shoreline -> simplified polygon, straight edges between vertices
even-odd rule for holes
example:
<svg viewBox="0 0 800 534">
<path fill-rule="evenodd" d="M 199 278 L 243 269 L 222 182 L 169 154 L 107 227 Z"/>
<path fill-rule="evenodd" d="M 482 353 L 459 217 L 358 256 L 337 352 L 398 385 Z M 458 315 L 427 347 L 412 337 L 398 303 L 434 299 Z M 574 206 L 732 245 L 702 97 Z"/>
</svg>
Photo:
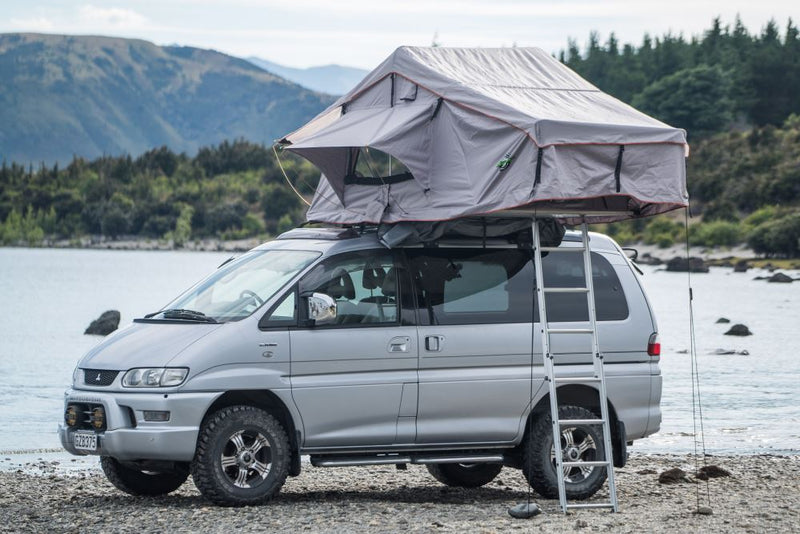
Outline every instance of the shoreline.
<svg viewBox="0 0 800 534">
<path fill-rule="evenodd" d="M 141 238 L 130 236 L 114 239 L 98 235 L 67 239 L 45 239 L 35 244 L 22 243 L 1 245 L 5 248 L 44 248 L 69 249 L 147 250 L 151 251 L 164 250 L 219 251 L 238 251 L 247 250 L 274 239 L 278 236 L 262 236 L 231 240 L 208 238 L 188 240 L 177 247 L 174 240 L 149 238 Z M 733 247 L 716 247 L 690 246 L 689 255 L 699 257 L 705 260 L 740 259 L 749 260 L 759 260 L 764 259 L 745 246 L 741 245 Z M 686 257 L 686 248 L 684 244 L 675 244 L 668 247 L 660 247 L 639 242 L 621 247 L 637 249 L 640 257 L 648 255 L 665 261 L 673 257 Z"/>
<path fill-rule="evenodd" d="M 236 240 L 202 239 L 188 241 L 177 247 L 172 240 L 139 238 L 108 239 L 103 236 L 86 236 L 81 238 L 56 240 L 45 239 L 40 243 L 33 245 L 28 244 L 4 245 L 3 248 L 26 248 L 94 250 L 145 251 L 175 251 L 243 253 L 274 238 L 269 236 L 248 238 Z M 771 271 L 778 270 L 800 270 L 800 258 L 772 258 L 760 257 L 750 249 L 742 245 L 734 247 L 720 247 L 712 248 L 697 246 L 690 247 L 688 253 L 690 257 L 700 258 L 707 266 L 733 268 L 737 262 L 745 262 L 748 268 L 763 268 Z M 685 245 L 676 244 L 665 248 L 640 242 L 623 248 L 631 248 L 638 251 L 638 264 L 643 265 L 663 265 L 675 258 L 686 259 L 687 253 Z"/>
<path fill-rule="evenodd" d="M 324 532 L 495 532 L 520 531 L 561 532 L 573 530 L 623 532 L 794 532 L 800 522 L 800 482 L 794 474 L 800 463 L 800 455 L 710 456 L 705 462 L 730 472 L 730 476 L 700 481 L 693 476 L 696 458 L 686 455 L 656 455 L 632 454 L 627 467 L 615 469 L 620 509 L 616 514 L 598 510 L 580 510 L 564 515 L 558 509 L 557 500 L 545 500 L 533 492 L 531 499 L 541 507 L 543 514 L 526 520 L 512 519 L 506 510 L 528 499 L 528 488 L 520 470 L 505 468 L 493 482 L 479 489 L 450 488 L 435 481 L 423 466 L 409 465 L 407 471 L 397 471 L 394 466 L 335 468 L 314 468 L 304 463 L 302 475 L 288 479 L 281 492 L 269 503 L 259 507 L 219 508 L 202 498 L 190 479 L 175 493 L 157 498 L 133 497 L 114 489 L 94 467 L 67 475 L 46 467 L 42 473 L 0 472 L 0 532 L 99 531 L 136 532 L 231 532 L 297 531 Z M 677 467 L 688 473 L 675 484 L 660 484 L 659 474 Z M 605 488 L 592 499 L 599 503 L 608 499 Z M 696 514 L 699 505 L 711 507 L 711 515 Z"/>
</svg>

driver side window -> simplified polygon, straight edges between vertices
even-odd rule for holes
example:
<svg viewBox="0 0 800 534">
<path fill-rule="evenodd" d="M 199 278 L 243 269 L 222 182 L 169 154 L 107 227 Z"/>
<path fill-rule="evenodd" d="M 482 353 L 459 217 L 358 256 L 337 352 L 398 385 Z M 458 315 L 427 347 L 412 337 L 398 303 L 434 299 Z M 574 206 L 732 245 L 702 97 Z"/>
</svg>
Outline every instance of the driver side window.
<svg viewBox="0 0 800 534">
<path fill-rule="evenodd" d="M 380 250 L 337 256 L 325 261 L 310 272 L 300 283 L 300 294 L 314 292 L 327 294 L 336 301 L 337 308 L 336 325 L 347 326 L 354 326 L 384 324 L 396 324 L 398 320 L 397 276 L 391 254 Z"/>
</svg>

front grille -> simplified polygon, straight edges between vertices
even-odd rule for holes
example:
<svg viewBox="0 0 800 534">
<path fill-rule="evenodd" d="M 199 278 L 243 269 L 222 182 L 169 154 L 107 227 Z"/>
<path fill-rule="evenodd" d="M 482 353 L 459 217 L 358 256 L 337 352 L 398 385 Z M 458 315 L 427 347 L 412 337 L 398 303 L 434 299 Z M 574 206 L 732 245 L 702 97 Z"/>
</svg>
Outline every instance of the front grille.
<svg viewBox="0 0 800 534">
<path fill-rule="evenodd" d="M 101 386 L 109 386 L 114 380 L 119 373 L 119 371 L 84 369 L 84 385 Z"/>
</svg>

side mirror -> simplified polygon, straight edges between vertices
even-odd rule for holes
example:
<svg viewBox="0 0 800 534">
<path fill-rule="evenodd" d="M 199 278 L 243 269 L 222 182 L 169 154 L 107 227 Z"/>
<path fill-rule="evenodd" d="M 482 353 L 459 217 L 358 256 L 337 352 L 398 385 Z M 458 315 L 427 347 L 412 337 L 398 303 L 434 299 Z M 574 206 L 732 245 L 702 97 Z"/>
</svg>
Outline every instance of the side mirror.
<svg viewBox="0 0 800 534">
<path fill-rule="evenodd" d="M 308 318 L 316 325 L 334 324 L 337 316 L 337 306 L 335 300 L 329 295 L 322 293 L 313 293 L 307 297 L 308 309 Z"/>
</svg>

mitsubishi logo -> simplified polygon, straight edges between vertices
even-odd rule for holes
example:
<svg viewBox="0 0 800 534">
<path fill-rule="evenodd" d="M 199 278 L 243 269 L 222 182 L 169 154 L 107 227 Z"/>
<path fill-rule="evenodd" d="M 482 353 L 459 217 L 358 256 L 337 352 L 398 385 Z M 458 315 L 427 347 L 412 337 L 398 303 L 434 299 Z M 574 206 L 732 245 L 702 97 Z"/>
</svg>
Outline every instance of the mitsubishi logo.
<svg viewBox="0 0 800 534">
<path fill-rule="evenodd" d="M 97 377 L 96 376 L 95 381 L 100 382 L 101 380 L 101 373 L 98 372 Z"/>
</svg>

